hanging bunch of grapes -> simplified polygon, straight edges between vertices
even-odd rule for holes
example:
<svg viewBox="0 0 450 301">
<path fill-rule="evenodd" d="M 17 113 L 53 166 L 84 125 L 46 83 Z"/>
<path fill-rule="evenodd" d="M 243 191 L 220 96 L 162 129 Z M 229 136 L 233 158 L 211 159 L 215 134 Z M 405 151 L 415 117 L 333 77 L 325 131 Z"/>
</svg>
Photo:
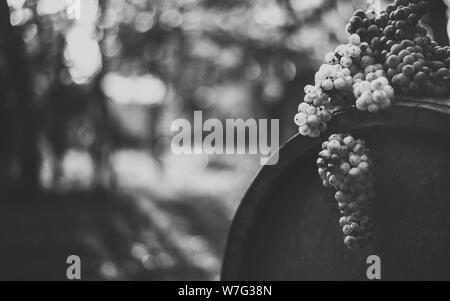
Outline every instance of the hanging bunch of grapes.
<svg viewBox="0 0 450 301">
<path fill-rule="evenodd" d="M 299 114 L 294 118 L 302 135 L 316 137 L 327 130 L 326 123 L 331 119 L 328 114 L 342 108 L 355 106 L 359 110 L 373 112 L 387 109 L 392 105 L 395 95 L 428 96 L 441 97 L 450 95 L 450 46 L 441 47 L 428 36 L 426 29 L 418 23 L 427 12 L 428 4 L 425 0 L 397 0 L 392 4 L 377 13 L 373 8 L 367 11 L 360 10 L 356 11 L 346 27 L 349 36 L 348 43 L 339 46 L 332 52 L 325 56 L 325 63 L 315 75 L 315 84 L 305 87 L 306 95 L 304 101 L 308 106 L 316 108 L 314 115 L 318 117 L 305 117 L 304 105 L 299 105 Z M 326 112 L 326 119 L 318 116 L 318 111 Z M 309 112 L 315 111 L 310 107 Z"/>
<path fill-rule="evenodd" d="M 358 110 L 373 113 L 390 108 L 396 95 L 427 96 L 441 97 L 450 95 L 450 48 L 440 46 L 429 38 L 426 29 L 418 23 L 427 12 L 428 4 L 425 0 L 398 0 L 377 13 L 373 8 L 367 11 L 357 10 L 346 27 L 349 34 L 348 43 L 341 45 L 325 56 L 325 62 L 316 74 L 314 85 L 305 86 L 305 98 L 299 106 L 295 119 L 301 135 L 317 138 L 328 129 L 327 124 L 332 118 L 333 112 L 339 109 L 354 107 Z M 336 189 L 335 198 L 338 203 L 341 217 L 339 222 L 344 235 L 344 242 L 349 249 L 365 248 L 370 245 L 372 237 L 372 206 L 374 195 L 372 168 L 373 164 L 369 157 L 369 152 L 363 140 L 356 140 L 350 135 L 334 134 L 325 143 L 317 161 L 319 174 L 325 187 Z"/>
<path fill-rule="evenodd" d="M 372 162 L 369 156 L 369 151 L 366 147 L 364 141 L 360 139 L 356 140 L 350 135 L 333 134 L 322 146 L 323 150 L 320 153 L 317 161 L 318 171 L 323 183 L 324 187 L 336 189 L 335 198 L 338 203 L 341 217 L 339 223 L 342 229 L 344 237 L 344 242 L 349 249 L 354 250 L 360 248 L 369 248 L 372 238 L 372 201 L 374 196 L 372 166 Z"/>
</svg>

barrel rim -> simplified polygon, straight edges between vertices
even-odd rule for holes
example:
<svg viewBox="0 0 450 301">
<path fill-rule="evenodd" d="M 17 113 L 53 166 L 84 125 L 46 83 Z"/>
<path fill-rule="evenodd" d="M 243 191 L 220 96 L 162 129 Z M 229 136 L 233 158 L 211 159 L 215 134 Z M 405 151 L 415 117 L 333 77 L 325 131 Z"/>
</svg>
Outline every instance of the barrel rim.
<svg viewBox="0 0 450 301">
<path fill-rule="evenodd" d="M 397 97 L 392 107 L 388 110 L 376 113 L 361 112 L 355 108 L 346 109 L 335 112 L 332 120 L 329 124 L 328 131 L 319 138 L 311 138 L 302 136 L 298 134 L 289 139 L 284 145 L 280 147 L 275 156 L 279 156 L 278 164 L 271 166 L 263 166 L 258 172 L 254 178 L 241 201 L 233 219 L 229 232 L 222 267 L 221 280 L 245 280 L 240 278 L 241 267 L 245 256 L 246 238 L 252 226 L 254 214 L 265 200 L 265 196 L 277 179 L 296 159 L 322 143 L 326 137 L 334 133 L 356 132 L 378 128 L 417 128 L 450 135 L 450 99 L 423 98 L 419 99 L 403 97 Z"/>
</svg>

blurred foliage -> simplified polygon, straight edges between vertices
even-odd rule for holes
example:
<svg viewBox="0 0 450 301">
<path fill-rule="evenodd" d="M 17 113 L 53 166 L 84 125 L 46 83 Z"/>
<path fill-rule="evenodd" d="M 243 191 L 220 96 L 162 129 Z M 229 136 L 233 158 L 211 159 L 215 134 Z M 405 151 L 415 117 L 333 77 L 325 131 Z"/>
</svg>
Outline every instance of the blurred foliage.
<svg viewBox="0 0 450 301">
<path fill-rule="evenodd" d="M 170 124 L 176 117 L 192 118 L 192 110 L 203 110 L 205 117 L 228 118 L 280 118 L 282 141 L 296 133 L 291 121 L 305 84 L 310 82 L 325 53 L 345 39 L 345 25 L 355 8 L 367 8 L 367 1 L 347 0 L 317 0 L 313 1 L 271 0 L 8 0 L 9 8 L 3 3 L 0 27 L 0 138 L 0 185 L 3 195 L 8 196 L 0 215 L 4 237 L 12 238 L 5 258 L 1 278 L 37 278 L 44 273 L 43 277 L 60 278 L 65 275 L 55 261 L 68 252 L 77 253 L 87 260 L 86 277 L 90 279 L 217 279 L 228 229 L 238 201 L 258 168 L 258 159 L 247 156 L 206 156 L 176 157 L 170 153 Z M 20 270 L 28 265 L 37 267 L 29 274 Z M 15 257 L 33 253 L 25 263 Z"/>
</svg>

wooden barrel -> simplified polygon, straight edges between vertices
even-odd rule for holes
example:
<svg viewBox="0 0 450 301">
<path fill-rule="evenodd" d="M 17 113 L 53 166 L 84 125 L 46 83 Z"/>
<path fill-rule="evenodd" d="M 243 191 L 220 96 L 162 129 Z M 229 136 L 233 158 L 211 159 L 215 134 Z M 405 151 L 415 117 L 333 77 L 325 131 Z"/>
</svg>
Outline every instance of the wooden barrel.
<svg viewBox="0 0 450 301">
<path fill-rule="evenodd" d="M 372 114 L 351 109 L 337 113 L 330 124 L 328 133 L 317 139 L 295 136 L 279 151 L 280 159 L 277 165 L 263 167 L 248 190 L 242 201 L 231 227 L 222 272 L 223 280 L 366 280 L 367 260 L 368 255 L 378 255 L 381 260 L 381 276 L 383 280 L 415 280 L 450 279 L 450 99 L 397 99 L 393 108 L 386 111 Z M 374 162 L 375 188 L 376 192 L 374 221 L 375 225 L 373 248 L 369 251 L 357 252 L 346 250 L 338 223 L 339 213 L 331 192 L 322 187 L 315 164 L 322 143 L 331 133 L 348 133 L 366 140 Z"/>
</svg>

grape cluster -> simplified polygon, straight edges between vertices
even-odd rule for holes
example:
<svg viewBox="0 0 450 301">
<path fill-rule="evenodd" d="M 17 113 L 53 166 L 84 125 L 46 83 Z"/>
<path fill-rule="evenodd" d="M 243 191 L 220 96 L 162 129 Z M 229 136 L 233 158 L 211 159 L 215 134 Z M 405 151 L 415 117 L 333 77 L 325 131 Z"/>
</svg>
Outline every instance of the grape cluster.
<svg viewBox="0 0 450 301">
<path fill-rule="evenodd" d="M 450 95 L 450 46 L 440 46 L 427 35 L 427 30 L 418 23 L 427 12 L 428 4 L 426 0 L 397 0 L 380 12 L 371 9 L 367 11 L 357 10 L 346 27 L 349 34 L 348 43 L 339 46 L 332 52 L 325 55 L 325 62 L 315 75 L 315 83 L 305 87 L 305 97 L 295 117 L 295 122 L 299 127 L 300 134 L 312 137 L 317 137 L 327 130 L 327 123 L 331 120 L 333 111 L 352 106 L 362 111 L 376 112 L 390 107 L 396 94 L 419 96 L 424 95 L 439 97 Z M 372 237 L 371 205 L 374 195 L 372 169 L 372 164 L 363 140 L 355 140 L 352 136 L 334 134 L 325 143 L 317 161 L 320 176 L 325 187 L 333 187 L 336 191 L 335 198 L 339 204 L 341 217 L 339 222 L 344 234 L 344 242 L 351 249 L 368 246 Z"/>
<path fill-rule="evenodd" d="M 385 9 L 378 13 L 373 9 L 367 11 L 357 10 L 349 22 L 346 29 L 351 34 L 356 33 L 361 37 L 361 41 L 368 43 L 375 52 L 377 56 L 381 55 L 382 50 L 380 46 L 389 39 L 401 41 L 406 38 L 414 36 L 418 30 L 423 32 L 423 27 L 419 28 L 419 20 L 427 13 L 428 3 L 423 0 L 396 0 L 394 4 L 388 5 Z"/>
<path fill-rule="evenodd" d="M 365 12 L 361 10 L 356 11 L 347 26 L 348 33 L 358 34 L 362 42 L 367 44 L 376 60 L 382 64 L 389 80 L 397 93 L 416 96 L 425 95 L 440 97 L 450 94 L 450 50 L 449 46 L 441 47 L 427 36 L 427 30 L 418 23 L 427 12 L 428 4 L 426 0 L 396 0 L 393 5 L 388 5 L 385 10 L 376 13 L 372 10 Z"/>
<path fill-rule="evenodd" d="M 368 111 L 372 113 L 389 108 L 390 107 L 395 93 L 393 87 L 389 85 L 389 82 L 381 65 L 372 65 L 365 68 L 365 73 L 359 73 L 354 76 L 354 94 L 356 98 L 356 109 L 363 111 Z"/>
<path fill-rule="evenodd" d="M 344 242 L 349 249 L 365 248 L 369 247 L 372 237 L 372 209 L 371 202 L 374 197 L 372 168 L 373 164 L 368 155 L 369 151 L 366 147 L 364 141 L 360 139 L 356 140 L 350 135 L 346 134 L 333 134 L 322 146 L 323 150 L 321 151 L 317 160 L 318 172 L 326 188 L 334 188 L 336 191 L 335 198 L 338 203 L 341 217 L 339 221 L 341 227 L 344 235 Z"/>
<path fill-rule="evenodd" d="M 406 95 L 410 94 L 415 96 L 426 95 L 441 97 L 450 94 L 450 70 L 449 72 L 450 63 L 449 59 L 450 53 L 450 48 L 437 46 L 429 37 L 417 37 L 413 40 L 405 39 L 399 43 L 395 43 L 386 54 L 386 58 L 385 67 L 387 71 L 388 77 L 398 92 Z"/>
<path fill-rule="evenodd" d="M 304 101 L 317 109 L 321 106 L 332 112 L 341 108 L 353 106 L 360 110 L 374 112 L 389 108 L 396 94 L 417 96 L 426 95 L 438 97 L 450 95 L 450 46 L 441 47 L 427 36 L 427 30 L 418 23 L 427 12 L 428 4 L 426 0 L 396 0 L 379 13 L 372 9 L 367 11 L 360 10 L 356 11 L 348 24 L 346 29 L 350 35 L 347 44 L 339 45 L 334 52 L 328 53 L 325 57 L 326 64 L 322 65 L 315 75 L 315 85 L 305 87 L 306 95 Z M 312 131 L 315 137 L 318 131 L 313 127 L 305 128 L 302 121 L 299 132 L 310 136 Z M 321 125 L 321 129 L 326 129 L 326 125 Z M 313 124 L 318 123 L 314 119 Z M 296 124 L 298 119 L 296 115 Z"/>
<path fill-rule="evenodd" d="M 299 131 L 302 135 L 312 137 L 310 138 L 315 138 L 319 137 L 321 133 L 325 132 L 327 129 L 327 122 L 331 121 L 332 113 L 326 107 L 322 106 L 317 107 L 313 105 L 304 102 L 300 104 L 298 109 L 299 113 L 295 117 L 295 122 L 298 127 L 299 125 Z"/>
<path fill-rule="evenodd" d="M 323 64 L 315 75 L 315 84 L 306 86 L 304 90 L 305 92 L 304 102 L 299 105 L 298 113 L 295 117 L 295 122 L 299 127 L 299 133 L 305 136 L 317 137 L 327 130 L 327 124 L 331 119 L 333 109 L 349 105 L 353 100 L 352 89 L 353 91 L 353 79 L 352 75 L 357 68 L 362 59 L 362 51 L 360 47 L 360 39 L 358 35 L 353 35 L 349 37 L 349 43 L 340 45 L 335 50 L 335 52 L 328 53 L 325 57 L 326 64 Z"/>
</svg>

